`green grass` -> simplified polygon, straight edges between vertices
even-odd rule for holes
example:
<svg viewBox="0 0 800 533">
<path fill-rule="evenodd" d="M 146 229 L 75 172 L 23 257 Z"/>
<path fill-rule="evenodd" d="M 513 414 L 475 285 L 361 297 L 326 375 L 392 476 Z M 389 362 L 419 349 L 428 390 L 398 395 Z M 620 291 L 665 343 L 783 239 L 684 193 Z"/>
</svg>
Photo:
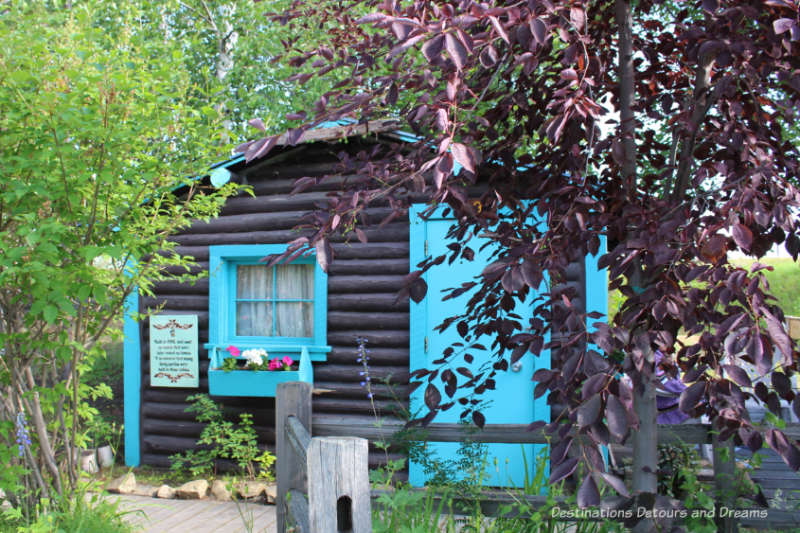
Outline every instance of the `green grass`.
<svg viewBox="0 0 800 533">
<path fill-rule="evenodd" d="M 773 267 L 774 271 L 766 271 L 765 273 L 772 295 L 776 297 L 780 306 L 786 315 L 793 316 L 800 316 L 800 265 L 789 258 L 770 258 L 759 261 L 763 264 Z M 749 268 L 753 261 L 749 260 L 734 260 L 732 264 Z"/>
<path fill-rule="evenodd" d="M 764 271 L 770 287 L 771 294 L 777 298 L 779 306 L 783 309 L 785 315 L 792 316 L 800 316 L 800 265 L 789 258 L 766 258 L 759 261 L 763 264 L 773 267 L 773 271 Z M 619 290 L 609 292 L 608 307 L 609 322 L 611 322 L 623 303 L 623 297 Z M 753 261 L 749 259 L 738 259 L 730 261 L 733 265 L 749 269 Z"/>
</svg>

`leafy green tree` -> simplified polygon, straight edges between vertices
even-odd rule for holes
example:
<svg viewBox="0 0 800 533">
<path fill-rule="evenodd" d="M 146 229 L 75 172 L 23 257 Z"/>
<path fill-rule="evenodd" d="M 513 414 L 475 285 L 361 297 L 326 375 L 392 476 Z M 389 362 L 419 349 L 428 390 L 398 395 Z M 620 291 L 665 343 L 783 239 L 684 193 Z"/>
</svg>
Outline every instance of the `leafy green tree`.
<svg viewBox="0 0 800 533">
<path fill-rule="evenodd" d="M 77 480 L 76 454 L 82 443 L 80 422 L 88 413 L 84 398 L 104 390 L 90 390 L 80 382 L 87 362 L 103 355 L 101 340 L 119 336 L 118 324 L 125 299 L 136 286 L 147 295 L 153 283 L 183 270 L 190 262 L 172 253 L 168 235 L 194 219 L 214 216 L 234 186 L 213 190 L 190 178 L 198 168 L 194 161 L 211 162 L 208 139 L 220 138 L 220 125 L 215 114 L 199 112 L 186 104 L 199 92 L 185 68 L 184 51 L 171 41 L 153 41 L 137 30 L 140 19 L 120 13 L 114 33 L 108 31 L 99 3 L 89 1 L 64 10 L 33 2 L 7 6 L 0 18 L 0 163 L 4 176 L 0 183 L 0 439 L 4 466 L 0 485 L 15 505 L 29 514 L 40 499 L 69 495 Z"/>
</svg>

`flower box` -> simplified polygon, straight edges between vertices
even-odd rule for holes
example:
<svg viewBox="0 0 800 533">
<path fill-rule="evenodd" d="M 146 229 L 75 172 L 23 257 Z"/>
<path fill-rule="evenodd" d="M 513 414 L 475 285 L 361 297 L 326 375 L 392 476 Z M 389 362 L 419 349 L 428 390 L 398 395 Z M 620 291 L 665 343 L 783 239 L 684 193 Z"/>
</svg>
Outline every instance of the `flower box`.
<svg viewBox="0 0 800 533">
<path fill-rule="evenodd" d="M 313 383 L 313 370 L 307 348 L 302 347 L 298 370 L 275 370 L 271 371 L 249 370 L 237 370 L 225 371 L 220 369 L 223 360 L 231 355 L 220 349 L 213 349 L 210 354 L 210 363 L 208 372 L 209 394 L 213 396 L 268 397 L 275 397 L 278 383 L 297 381 Z M 270 357 L 282 357 L 287 354 L 276 351 L 270 351 Z"/>
</svg>

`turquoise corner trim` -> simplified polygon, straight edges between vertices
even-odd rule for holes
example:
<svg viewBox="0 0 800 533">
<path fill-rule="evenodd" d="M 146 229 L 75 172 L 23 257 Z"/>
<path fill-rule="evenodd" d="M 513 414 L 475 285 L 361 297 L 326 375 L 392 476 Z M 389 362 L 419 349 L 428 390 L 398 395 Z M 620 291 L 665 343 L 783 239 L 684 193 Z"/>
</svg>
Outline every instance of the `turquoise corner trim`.
<svg viewBox="0 0 800 533">
<path fill-rule="evenodd" d="M 135 288 L 126 299 L 124 306 L 124 323 L 123 327 L 124 339 L 123 349 L 124 369 L 124 426 L 125 464 L 132 467 L 140 465 L 140 446 L 141 376 L 141 352 L 139 328 L 139 324 L 134 317 L 139 311 L 139 290 Z"/>
</svg>

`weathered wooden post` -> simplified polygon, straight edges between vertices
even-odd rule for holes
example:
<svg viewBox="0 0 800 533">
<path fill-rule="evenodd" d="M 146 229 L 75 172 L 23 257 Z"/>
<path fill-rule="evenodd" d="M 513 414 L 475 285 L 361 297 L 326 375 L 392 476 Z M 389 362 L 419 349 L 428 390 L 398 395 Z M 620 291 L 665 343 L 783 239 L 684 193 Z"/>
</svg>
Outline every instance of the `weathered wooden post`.
<svg viewBox="0 0 800 533">
<path fill-rule="evenodd" d="M 348 437 L 313 438 L 308 451 L 308 497 L 310 530 L 319 533 L 338 532 L 371 533 L 371 511 L 370 488 L 368 476 L 368 441 L 362 438 Z"/>
<path fill-rule="evenodd" d="M 730 517 L 721 516 L 721 512 L 726 508 L 731 511 L 736 502 L 735 463 L 733 438 L 724 443 L 720 443 L 717 431 L 712 431 L 713 465 L 716 492 L 715 501 L 715 519 L 718 531 L 722 533 L 736 533 L 738 529 L 737 521 Z"/>
<path fill-rule="evenodd" d="M 305 465 L 299 464 L 296 455 L 292 450 L 286 434 L 286 426 L 289 422 L 289 416 L 293 417 L 310 432 L 311 424 L 311 402 L 312 388 L 311 384 L 303 382 L 290 382 L 278 384 L 276 393 L 276 448 L 277 498 L 276 505 L 277 529 L 279 533 L 286 533 L 286 495 L 291 490 L 306 492 Z"/>
</svg>

